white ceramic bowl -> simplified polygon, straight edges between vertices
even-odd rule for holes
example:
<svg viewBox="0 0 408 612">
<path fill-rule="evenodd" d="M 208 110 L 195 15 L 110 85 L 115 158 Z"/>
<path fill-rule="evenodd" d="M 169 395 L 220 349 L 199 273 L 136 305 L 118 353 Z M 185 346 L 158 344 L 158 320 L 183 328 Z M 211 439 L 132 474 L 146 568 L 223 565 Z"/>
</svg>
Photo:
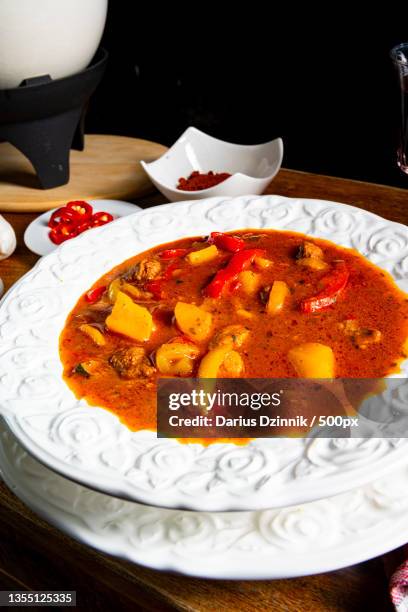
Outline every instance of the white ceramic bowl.
<svg viewBox="0 0 408 612">
<path fill-rule="evenodd" d="M 171 201 L 177 201 L 207 198 L 215 196 L 227 196 L 256 195 L 261 194 L 280 169 L 283 156 L 283 143 L 281 138 L 257 145 L 242 145 L 225 142 L 208 135 L 194 127 L 189 127 L 164 155 L 153 162 L 148 163 L 141 161 L 142 166 L 157 189 Z M 187 177 L 195 170 L 206 172 L 229 172 L 232 176 L 223 182 L 208 189 L 197 191 L 190 191 L 178 190 L 176 186 L 180 177 Z"/>
<path fill-rule="evenodd" d="M 51 469 L 75 481 L 108 494 L 151 505 L 205 511 L 255 510 L 301 504 L 343 492 L 362 485 L 407 462 L 408 438 L 378 438 L 374 429 L 367 438 L 293 438 L 257 438 L 244 445 L 220 442 L 209 446 L 181 443 L 175 439 L 158 439 L 153 431 L 131 431 L 111 412 L 100 407 L 90 407 L 85 400 L 76 398 L 63 379 L 63 370 L 59 355 L 59 337 L 67 316 L 81 295 L 103 274 L 130 257 L 154 246 L 180 238 L 242 228 L 269 228 L 302 232 L 359 250 L 371 261 L 391 273 L 402 290 L 408 291 L 408 227 L 386 220 L 371 213 L 348 205 L 320 200 L 293 199 L 276 196 L 246 196 L 232 199 L 223 197 L 154 206 L 90 231 L 64 243 L 39 261 L 33 269 L 16 283 L 0 302 L 0 415 L 27 451 Z M 403 387 L 396 393 L 384 392 L 380 419 L 386 424 L 390 414 L 400 413 L 405 420 L 407 390 Z M 401 384 L 407 387 L 408 363 L 407 359 L 402 363 Z"/>
<path fill-rule="evenodd" d="M 108 0 L 0 0 L 0 89 L 17 88 L 24 79 L 48 74 L 54 79 L 66 77 L 84 69 L 90 62 L 101 40 L 106 18 Z"/>
</svg>

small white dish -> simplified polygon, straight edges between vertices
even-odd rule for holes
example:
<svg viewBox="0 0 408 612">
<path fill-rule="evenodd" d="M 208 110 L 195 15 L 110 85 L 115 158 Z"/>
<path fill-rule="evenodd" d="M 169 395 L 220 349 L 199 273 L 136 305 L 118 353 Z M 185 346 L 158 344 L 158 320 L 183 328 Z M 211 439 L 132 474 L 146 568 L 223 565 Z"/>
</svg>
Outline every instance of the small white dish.
<svg viewBox="0 0 408 612">
<path fill-rule="evenodd" d="M 280 169 L 283 156 L 283 143 L 281 138 L 257 145 L 240 145 L 223 141 L 208 135 L 194 127 L 189 127 L 172 146 L 169 150 L 158 159 L 150 163 L 140 162 L 142 166 L 157 189 L 171 201 L 177 201 L 207 198 L 215 196 L 227 196 L 256 195 L 261 194 Z M 188 177 L 193 171 L 208 172 L 229 172 L 232 176 L 217 185 L 207 189 L 196 191 L 190 191 L 180 190 L 176 188 L 180 177 Z"/>
<path fill-rule="evenodd" d="M 51 241 L 49 237 L 49 231 L 48 222 L 54 211 L 59 209 L 55 208 L 44 213 L 31 222 L 24 234 L 24 241 L 27 247 L 33 252 L 41 256 L 47 255 L 59 247 Z M 115 219 L 132 214 L 140 210 L 140 206 L 119 200 L 107 200 L 101 199 L 99 200 L 85 200 L 91 204 L 95 212 L 101 211 L 108 212 L 113 215 Z"/>
</svg>

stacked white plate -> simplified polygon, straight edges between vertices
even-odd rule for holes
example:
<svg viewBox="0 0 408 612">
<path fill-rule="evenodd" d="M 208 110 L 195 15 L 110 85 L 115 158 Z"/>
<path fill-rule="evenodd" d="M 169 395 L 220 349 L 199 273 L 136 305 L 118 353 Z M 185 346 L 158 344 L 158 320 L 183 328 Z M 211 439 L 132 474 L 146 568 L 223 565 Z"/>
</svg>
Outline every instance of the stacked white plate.
<svg viewBox="0 0 408 612">
<path fill-rule="evenodd" d="M 0 405 L 5 427 L 0 450 L 0 467 L 5 481 L 29 506 L 75 537 L 102 550 L 151 567 L 174 570 L 198 576 L 222 578 L 275 578 L 322 572 L 359 562 L 396 547 L 408 541 L 408 525 L 404 519 L 408 503 L 408 440 L 383 438 L 297 439 L 257 439 L 242 447 L 231 444 L 181 444 L 175 440 L 158 440 L 152 432 L 130 432 L 112 413 L 77 400 L 63 381 L 57 343 L 66 318 L 80 295 L 100 276 L 125 259 L 152 246 L 181 237 L 242 228 L 272 228 L 299 231 L 349 247 L 356 247 L 370 260 L 391 272 L 402 289 L 408 290 L 408 228 L 353 207 L 326 201 L 249 196 L 238 198 L 216 198 L 165 205 L 148 209 L 84 234 L 48 255 L 5 296 L 0 306 Z"/>
</svg>

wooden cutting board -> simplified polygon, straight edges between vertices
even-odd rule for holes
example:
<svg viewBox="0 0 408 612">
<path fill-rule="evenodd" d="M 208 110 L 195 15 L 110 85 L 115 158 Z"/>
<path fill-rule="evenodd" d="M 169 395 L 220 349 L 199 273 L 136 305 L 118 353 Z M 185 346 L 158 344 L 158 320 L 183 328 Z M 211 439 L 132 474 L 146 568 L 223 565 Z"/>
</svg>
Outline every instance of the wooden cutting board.
<svg viewBox="0 0 408 612">
<path fill-rule="evenodd" d="M 151 161 L 159 157 L 168 149 L 164 146 L 150 141 L 120 136 L 106 135 L 86 135 L 84 151 L 70 151 L 70 180 L 67 185 L 43 191 L 39 186 L 36 175 L 29 161 L 16 149 L 8 143 L 0 143 L 0 212 L 42 212 L 63 205 L 69 200 L 80 199 L 110 199 L 135 200 L 155 189 L 140 165 L 140 160 Z"/>
</svg>

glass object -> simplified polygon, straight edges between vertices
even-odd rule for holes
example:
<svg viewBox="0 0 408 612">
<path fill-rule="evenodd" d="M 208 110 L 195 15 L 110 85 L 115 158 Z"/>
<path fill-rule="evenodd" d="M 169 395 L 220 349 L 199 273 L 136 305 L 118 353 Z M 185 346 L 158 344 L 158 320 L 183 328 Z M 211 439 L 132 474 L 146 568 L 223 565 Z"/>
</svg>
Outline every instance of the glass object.
<svg viewBox="0 0 408 612">
<path fill-rule="evenodd" d="M 399 127 L 399 141 L 397 153 L 397 164 L 404 173 L 408 175 L 408 43 L 403 43 L 398 45 L 391 50 L 390 55 L 398 74 L 400 89 L 400 111 L 401 113 Z"/>
</svg>

